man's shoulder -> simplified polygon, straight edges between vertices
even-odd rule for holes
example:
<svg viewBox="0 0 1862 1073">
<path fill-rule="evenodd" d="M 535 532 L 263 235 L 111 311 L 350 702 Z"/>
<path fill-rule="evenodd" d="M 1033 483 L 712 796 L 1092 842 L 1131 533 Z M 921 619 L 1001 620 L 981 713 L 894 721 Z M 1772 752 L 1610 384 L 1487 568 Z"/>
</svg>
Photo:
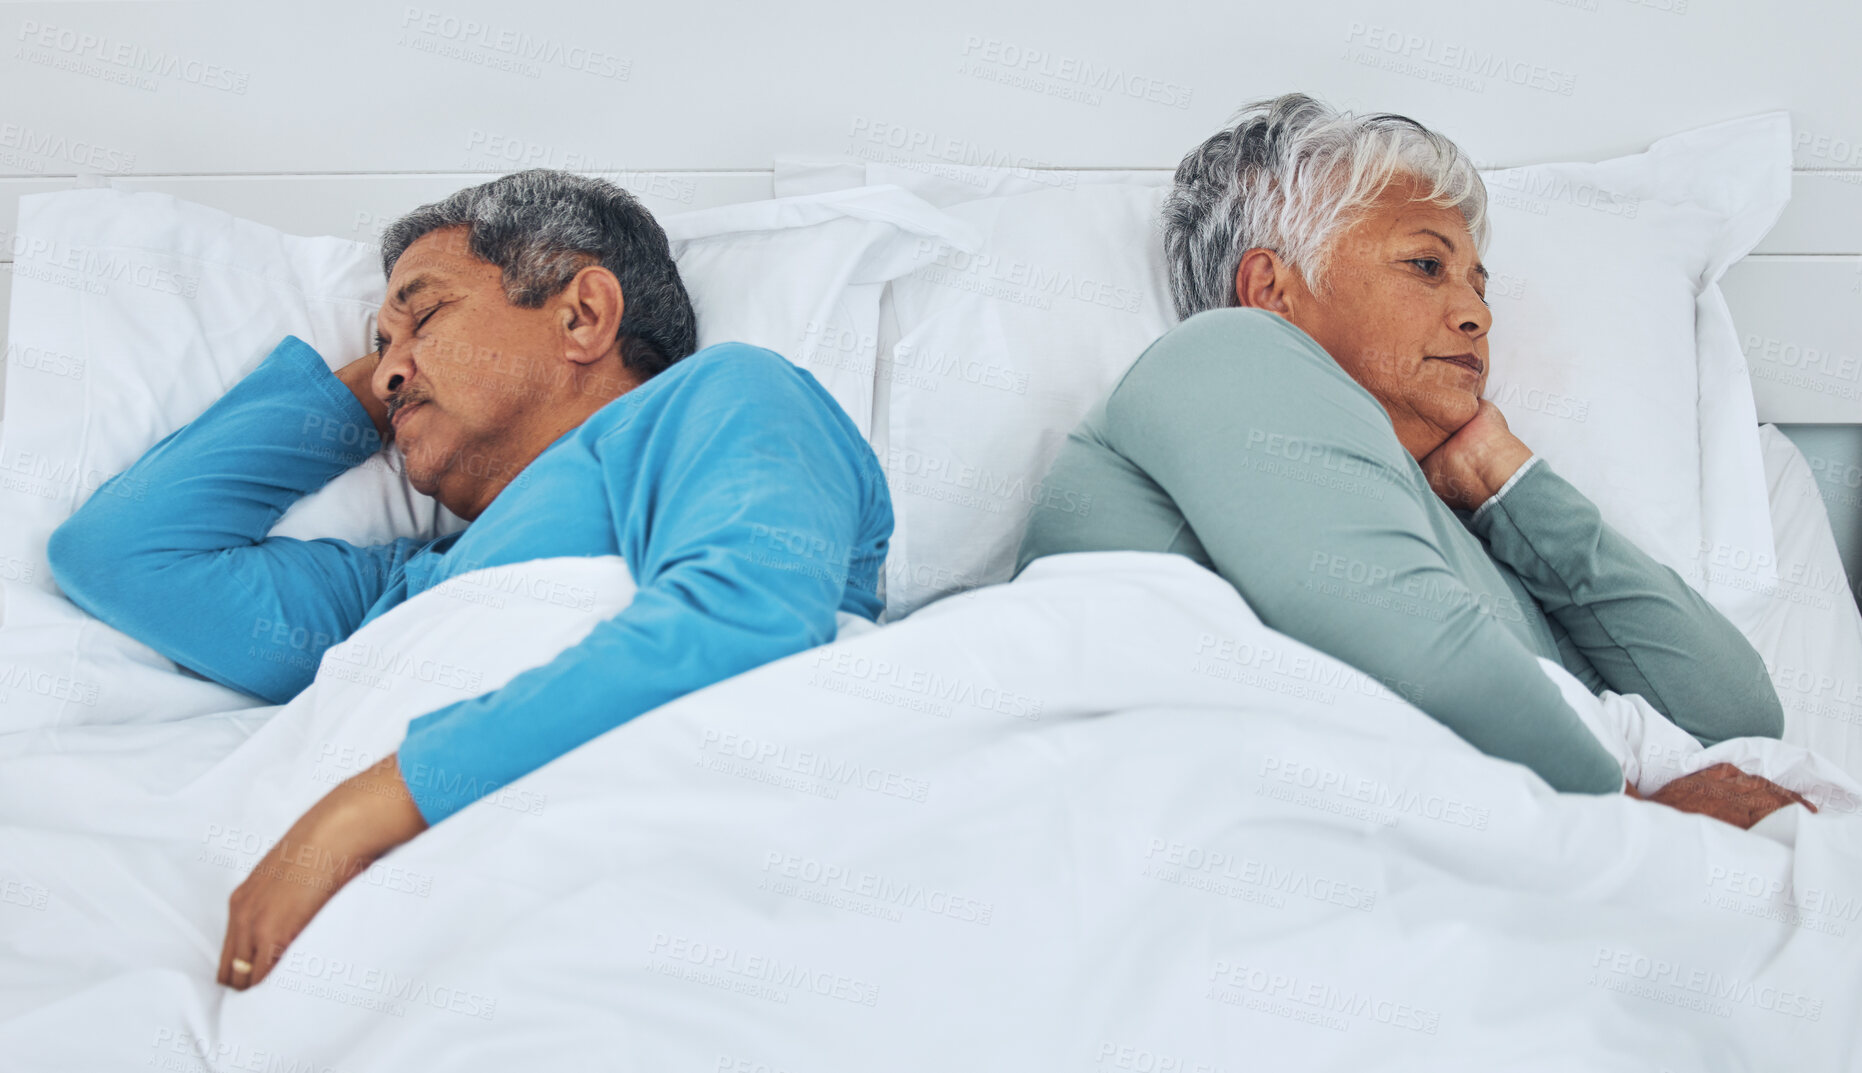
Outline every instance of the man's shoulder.
<svg viewBox="0 0 1862 1073">
<path fill-rule="evenodd" d="M 823 431 L 863 439 L 836 399 L 806 370 L 796 366 L 776 351 L 752 344 L 732 341 L 712 344 L 675 363 L 593 415 L 587 423 L 602 440 L 636 426 L 642 418 L 651 426 L 681 427 L 680 417 L 697 417 L 703 426 L 715 430 L 721 420 L 740 415 L 756 419 L 756 424 L 814 424 Z"/>
<path fill-rule="evenodd" d="M 678 361 L 634 390 L 643 400 L 665 405 L 688 404 L 695 399 L 705 399 L 707 406 L 759 406 L 779 398 L 786 398 L 791 406 L 797 398 L 837 406 L 812 375 L 771 349 L 747 343 L 731 341 L 712 344 Z"/>
<path fill-rule="evenodd" d="M 711 344 L 676 362 L 649 381 L 648 385 L 664 382 L 668 384 L 698 383 L 713 384 L 747 380 L 791 384 L 799 387 L 814 382 L 812 375 L 795 365 L 777 351 L 749 343 L 729 341 Z"/>
</svg>

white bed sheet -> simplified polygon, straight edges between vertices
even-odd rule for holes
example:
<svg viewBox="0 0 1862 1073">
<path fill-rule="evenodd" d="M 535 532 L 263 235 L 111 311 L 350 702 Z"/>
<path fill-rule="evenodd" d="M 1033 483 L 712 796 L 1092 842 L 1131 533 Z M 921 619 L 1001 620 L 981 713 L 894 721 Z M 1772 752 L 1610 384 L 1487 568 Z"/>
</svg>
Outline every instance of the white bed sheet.
<svg viewBox="0 0 1862 1073">
<path fill-rule="evenodd" d="M 10 1068 L 333 1069 L 1219 1069 L 1572 1069 L 1859 1069 L 1847 1013 L 1862 1003 L 1862 799 L 1839 772 L 1810 787 L 1823 813 L 1781 812 L 1750 833 L 1621 800 L 1553 796 L 1524 769 L 1483 759 L 1441 727 L 1340 666 L 1259 626 L 1230 588 L 1179 558 L 1130 554 L 1059 557 L 1015 583 L 956 597 L 885 630 L 848 629 L 837 643 L 695 694 L 549 766 L 398 851 L 330 903 L 271 982 L 238 996 L 212 983 L 226 895 L 303 806 L 398 740 L 406 719 L 446 701 L 421 682 L 327 677 L 292 704 L 213 711 L 205 682 L 139 663 L 156 723 L 85 726 L 82 706 L 34 731 L 0 734 L 0 1051 Z M 1814 480 L 1796 447 L 1770 427 L 1762 432 L 1784 588 L 1754 636 L 1787 705 L 1787 736 L 1856 772 L 1854 668 L 1862 665 L 1862 617 L 1847 600 L 1812 598 L 1840 568 Z M 596 614 L 441 598 L 412 602 L 370 627 L 472 652 L 492 684 L 573 641 Z M 112 631 L 36 591 L 32 628 L 0 628 L 0 665 L 28 665 L 41 630 Z M 1819 774 L 1787 746 L 1721 749 L 1788 778 Z M 617 561 L 569 560 L 564 571 L 625 570 Z"/>
<path fill-rule="evenodd" d="M 212 982 L 229 891 L 306 804 L 397 742 L 408 719 L 444 701 L 439 683 L 355 674 L 341 651 L 291 704 L 142 726 L 60 727 L 0 736 L 0 1049 L 17 1068 L 612 1069 L 1116 1069 L 1169 1056 L 1180 1068 L 1641 1069 L 1852 1068 L 1850 1012 L 1862 1004 L 1862 823 L 1843 809 L 1781 812 L 1750 832 L 1616 797 L 1557 796 L 1525 768 L 1488 759 L 1360 674 L 1262 627 L 1229 585 L 1178 556 L 1110 552 L 1045 559 L 1014 584 L 987 588 L 741 676 L 646 715 L 448 819 L 339 892 L 260 987 L 235 995 Z M 491 687 L 582 636 L 597 614 L 511 600 L 504 608 L 434 592 L 404 604 L 352 637 L 348 648 L 474 660 Z M 568 559 L 506 566 L 609 592 L 626 567 L 615 559 Z"/>
</svg>

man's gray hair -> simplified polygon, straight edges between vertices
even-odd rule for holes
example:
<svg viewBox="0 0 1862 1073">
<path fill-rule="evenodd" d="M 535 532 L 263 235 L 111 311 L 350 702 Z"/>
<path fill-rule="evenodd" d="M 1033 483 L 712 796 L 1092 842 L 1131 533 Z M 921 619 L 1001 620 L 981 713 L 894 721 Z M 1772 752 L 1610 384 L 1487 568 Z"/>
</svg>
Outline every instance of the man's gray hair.
<svg viewBox="0 0 1862 1073">
<path fill-rule="evenodd" d="M 563 290 L 581 269 L 597 263 L 617 276 L 625 305 L 618 331 L 624 365 L 647 379 L 696 350 L 696 315 L 673 259 L 666 234 L 648 210 L 631 194 L 611 182 L 558 170 L 534 169 L 510 174 L 415 209 L 389 226 L 380 240 L 384 274 L 391 277 L 396 262 L 411 244 L 435 230 L 464 225 L 472 254 L 501 268 L 504 293 L 513 305 L 534 309 Z"/>
<path fill-rule="evenodd" d="M 1243 253 L 1258 246 L 1275 251 L 1317 292 L 1327 292 L 1333 243 L 1344 231 L 1360 220 L 1394 177 L 1404 174 L 1418 180 L 1421 199 L 1461 212 L 1480 256 L 1489 241 L 1485 186 L 1474 163 L 1452 140 L 1402 115 L 1340 113 L 1310 96 L 1294 93 L 1244 105 L 1230 123 L 1181 160 L 1163 210 L 1163 230 L 1173 303 L 1180 318 L 1202 311 L 1239 305 L 1234 282 Z"/>
</svg>

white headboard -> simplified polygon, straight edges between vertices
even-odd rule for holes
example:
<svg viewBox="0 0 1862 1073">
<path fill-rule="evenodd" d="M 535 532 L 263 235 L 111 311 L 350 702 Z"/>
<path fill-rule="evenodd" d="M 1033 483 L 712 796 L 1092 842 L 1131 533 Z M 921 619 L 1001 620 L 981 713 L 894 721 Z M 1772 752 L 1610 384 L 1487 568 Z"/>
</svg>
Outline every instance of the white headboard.
<svg viewBox="0 0 1862 1073">
<path fill-rule="evenodd" d="M 10 238 L 18 194 L 92 182 L 169 191 L 298 232 L 368 237 L 389 217 L 486 176 L 533 165 L 615 173 L 657 212 L 766 197 L 773 158 L 915 154 L 925 159 L 1040 167 L 1166 168 L 1247 100 L 1299 89 L 1343 107 L 1403 112 L 1446 132 L 1488 166 L 1623 155 L 1677 131 L 1759 111 L 1789 109 L 1797 132 L 1793 204 L 1760 249 L 1730 270 L 1724 286 L 1747 345 L 1762 420 L 1862 424 L 1862 80 L 1854 74 L 1862 5 L 1834 0 L 1747 4 L 1723 0 L 1478 0 L 1399 6 L 1362 0 L 1290 4 L 1207 0 L 1155 8 L 1092 0 L 1059 5 L 947 0 L 929 6 L 826 0 L 767 5 L 574 0 L 516 5 L 467 0 L 385 4 L 345 2 L 282 6 L 152 0 L 144 3 L 0 3 L 0 229 Z M 1835 450 L 1826 466 L 1862 472 L 1862 435 Z M 0 247 L 0 292 L 10 283 L 11 251 Z"/>
</svg>

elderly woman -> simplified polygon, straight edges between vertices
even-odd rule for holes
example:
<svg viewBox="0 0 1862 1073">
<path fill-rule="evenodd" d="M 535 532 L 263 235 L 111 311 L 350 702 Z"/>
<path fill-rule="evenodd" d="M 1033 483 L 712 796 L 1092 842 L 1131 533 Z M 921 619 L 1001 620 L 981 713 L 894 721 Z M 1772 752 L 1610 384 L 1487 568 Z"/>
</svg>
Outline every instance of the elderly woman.
<svg viewBox="0 0 1862 1073">
<path fill-rule="evenodd" d="M 1638 694 L 1702 742 L 1781 733 L 1783 712 L 1758 654 L 1729 622 L 1679 578 L 1606 524 L 1595 506 L 1514 435 L 1483 392 L 1489 369 L 1485 194 L 1477 169 L 1452 141 L 1403 116 L 1342 114 L 1297 93 L 1253 104 L 1181 162 L 1163 215 L 1173 298 L 1182 323 L 1151 345 L 1067 440 L 1046 485 L 1091 495 L 1092 515 L 1037 509 L 1020 550 L 1019 566 L 1045 554 L 1117 549 L 1178 552 L 1221 574 L 1270 626 L 1381 678 L 1419 684 L 1412 701 L 1483 752 L 1527 765 L 1561 792 L 1631 792 L 1618 765 L 1563 699 L 1537 658 L 1556 660 L 1593 690 Z M 1746 825 L 1797 796 L 1724 765 L 1664 789 L 1666 802 Z"/>
</svg>

